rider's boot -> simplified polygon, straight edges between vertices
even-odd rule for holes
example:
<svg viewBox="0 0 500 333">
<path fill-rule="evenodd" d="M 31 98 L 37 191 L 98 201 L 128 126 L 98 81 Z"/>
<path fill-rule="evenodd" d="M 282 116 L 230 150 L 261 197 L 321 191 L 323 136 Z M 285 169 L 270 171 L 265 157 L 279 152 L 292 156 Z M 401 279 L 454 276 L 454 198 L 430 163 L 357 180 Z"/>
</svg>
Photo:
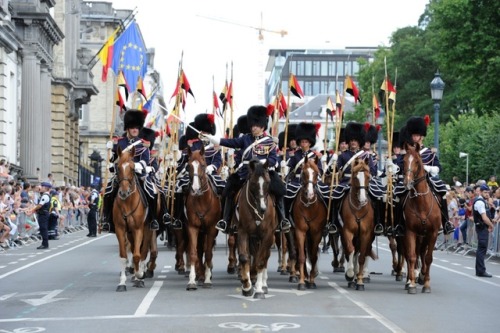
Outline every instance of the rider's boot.
<svg viewBox="0 0 500 333">
<path fill-rule="evenodd" d="M 333 234 L 334 235 L 338 233 L 338 229 L 337 225 L 339 225 L 338 218 L 338 203 L 334 202 L 333 203 L 331 207 L 331 211 L 327 223 L 326 227 L 327 229 L 329 234 Z"/>
<path fill-rule="evenodd" d="M 285 198 L 281 197 L 280 198 L 276 198 L 276 206 L 278 217 L 279 222 L 280 220 L 280 228 L 282 232 L 289 232 L 291 227 L 291 223 L 290 222 L 286 217 L 284 206 L 284 199 Z"/>
<path fill-rule="evenodd" d="M 374 232 L 376 236 L 379 236 L 383 234 L 384 230 L 384 228 L 381 222 L 381 209 L 380 200 L 372 199 L 374 211 L 374 215 L 375 223 Z"/>
<path fill-rule="evenodd" d="M 184 198 L 182 193 L 175 193 L 174 206 L 174 217 L 172 223 L 172 228 L 175 229 L 182 229 L 182 219 L 181 221 L 184 205 Z"/>
<path fill-rule="evenodd" d="M 453 233 L 455 229 L 453 225 L 449 220 L 448 210 L 447 203 L 446 199 L 442 197 L 441 200 L 441 209 L 442 221 L 443 233 L 446 235 Z"/>
<path fill-rule="evenodd" d="M 395 212 L 395 222 L 394 220 L 395 226 L 393 231 L 393 235 L 396 237 L 400 237 L 404 236 L 405 231 L 404 224 L 404 217 L 402 205 L 401 203 L 397 203 L 394 210 Z"/>
<path fill-rule="evenodd" d="M 150 229 L 153 230 L 159 230 L 159 224 L 157 220 L 157 199 L 155 198 L 149 198 L 149 203 L 150 221 L 151 219 L 150 225 Z"/>
<path fill-rule="evenodd" d="M 165 194 L 160 192 L 161 198 L 162 212 L 164 212 L 162 219 L 163 223 L 167 226 L 172 223 L 172 219 L 169 213 L 165 196 Z"/>
<path fill-rule="evenodd" d="M 103 216 L 102 218 L 104 226 L 106 223 L 109 227 L 109 233 L 114 233 L 115 231 L 113 219 L 113 213 L 112 215 L 113 209 L 114 199 L 116 196 L 118 189 L 118 188 L 113 182 L 113 188 L 111 192 L 104 195 L 103 200 Z"/>
<path fill-rule="evenodd" d="M 229 226 L 233 212 L 233 206 L 231 202 L 230 197 L 228 197 L 225 201 L 223 213 L 223 218 L 217 222 L 216 227 L 218 230 L 226 234 L 228 233 Z"/>
</svg>

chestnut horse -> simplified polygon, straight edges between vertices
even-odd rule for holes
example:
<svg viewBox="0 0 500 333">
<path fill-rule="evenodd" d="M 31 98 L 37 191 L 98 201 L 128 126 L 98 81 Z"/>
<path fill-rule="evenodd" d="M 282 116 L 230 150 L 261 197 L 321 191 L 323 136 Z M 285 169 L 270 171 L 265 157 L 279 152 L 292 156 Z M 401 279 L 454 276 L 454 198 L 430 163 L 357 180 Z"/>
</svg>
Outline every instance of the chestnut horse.
<svg viewBox="0 0 500 333">
<path fill-rule="evenodd" d="M 374 230 L 374 210 L 368 192 L 370 173 L 368 165 L 362 160 L 356 157 L 351 167 L 351 181 L 349 193 L 343 200 L 341 205 L 340 216 L 342 227 L 342 243 L 346 260 L 348 265 L 345 275 L 346 280 L 349 281 L 349 287 L 355 286 L 357 290 L 364 290 L 364 285 L 363 276 L 366 268 L 365 264 L 372 251 L 372 243 L 375 237 Z M 352 282 L 356 275 L 356 281 Z"/>
<path fill-rule="evenodd" d="M 189 174 L 190 183 L 185 205 L 186 209 L 188 244 L 188 250 L 190 265 L 189 281 L 186 290 L 197 290 L 196 278 L 203 282 L 203 288 L 211 288 L 212 284 L 213 252 L 214 243 L 218 232 L 215 226 L 221 215 L 221 202 L 210 182 L 206 172 L 206 163 L 204 155 L 204 149 L 203 146 L 200 150 L 192 151 L 188 148 L 188 158 L 187 167 Z"/>
<path fill-rule="evenodd" d="M 405 255 L 407 263 L 407 268 L 408 280 L 406 286 L 409 294 L 416 294 L 415 273 L 417 266 L 417 258 L 420 257 L 421 267 L 420 274 L 418 278 L 419 283 L 423 283 L 422 293 L 431 293 L 430 280 L 430 269 L 433 259 L 433 252 L 441 224 L 441 212 L 438 199 L 433 193 L 427 181 L 427 177 L 420 154 L 420 145 L 413 146 L 405 144 L 404 148 L 406 152 L 403 159 L 404 185 L 408 192 L 406 196 L 403 200 L 406 231 L 404 237 Z"/>
<path fill-rule="evenodd" d="M 126 291 L 127 246 L 130 241 L 135 280 L 134 287 L 144 287 L 145 268 L 153 270 L 156 266 L 155 262 L 157 257 L 156 238 L 155 231 L 151 230 L 146 222 L 148 214 L 148 206 L 145 198 L 141 197 L 139 180 L 135 172 L 134 162 L 133 158 L 135 154 L 135 148 L 121 150 L 118 146 L 118 160 L 117 171 L 118 191 L 113 206 L 113 220 L 115 227 L 115 232 L 119 245 L 119 253 L 121 264 L 120 281 L 116 291 Z M 145 261 L 150 251 L 150 262 L 146 266 Z"/>
<path fill-rule="evenodd" d="M 239 215 L 237 223 L 238 227 L 238 239 L 237 243 L 241 272 L 242 296 L 252 296 L 253 290 L 251 279 L 251 271 L 256 273 L 255 291 L 254 298 L 264 299 L 265 295 L 268 291 L 267 284 L 267 268 L 268 260 L 271 254 L 271 246 L 273 245 L 274 233 L 277 227 L 277 220 L 276 211 L 274 205 L 274 199 L 269 193 L 270 177 L 267 168 L 267 161 L 264 165 L 260 163 L 258 159 L 252 159 L 248 165 L 248 177 L 239 194 L 237 214 Z"/>
<path fill-rule="evenodd" d="M 325 204 L 319 197 L 320 195 L 316 189 L 319 173 L 319 169 L 317 165 L 318 158 L 311 159 L 306 155 L 302 166 L 301 179 L 301 187 L 296 196 L 293 203 L 292 214 L 295 226 L 295 238 L 298 255 L 298 265 L 300 274 L 298 290 L 305 290 L 306 288 L 316 289 L 315 278 L 317 271 L 318 250 L 322 237 L 322 233 L 325 227 L 327 219 L 327 208 Z M 310 260 L 311 266 L 308 273 L 306 263 L 306 257 Z"/>
</svg>

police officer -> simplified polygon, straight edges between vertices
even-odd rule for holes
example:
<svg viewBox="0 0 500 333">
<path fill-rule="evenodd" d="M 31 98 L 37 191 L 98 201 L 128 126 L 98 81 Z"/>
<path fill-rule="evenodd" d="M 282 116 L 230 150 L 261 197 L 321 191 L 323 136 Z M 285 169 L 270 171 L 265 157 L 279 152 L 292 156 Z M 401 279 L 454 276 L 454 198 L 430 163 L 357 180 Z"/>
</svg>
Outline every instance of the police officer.
<svg viewBox="0 0 500 333">
<path fill-rule="evenodd" d="M 478 241 L 476 256 L 475 268 L 476 276 L 481 277 L 487 277 L 491 279 L 492 275 L 486 271 L 484 259 L 487 252 L 489 233 L 492 232 L 494 227 L 488 203 L 490 193 L 490 189 L 485 183 L 479 187 L 480 195 L 474 200 L 473 207 L 473 215 Z"/>
<path fill-rule="evenodd" d="M 430 149 L 423 145 L 423 141 L 427 133 L 427 126 L 430 120 L 427 115 L 426 118 L 414 116 L 409 118 L 404 129 L 400 130 L 400 142 L 412 145 L 418 143 L 420 146 L 420 154 L 424 167 L 428 174 L 427 180 L 433 193 L 440 199 L 440 206 L 441 210 L 443 231 L 446 235 L 454 232 L 454 225 L 449 221 L 447 203 L 444 197 L 446 194 L 446 186 L 442 180 L 438 177 L 441 167 L 438 156 Z M 407 191 L 402 182 L 399 182 L 394 190 L 395 195 L 400 197 Z M 403 173 L 404 165 L 402 156 L 401 155 L 398 161 L 399 174 Z M 392 165 L 391 160 L 387 160 L 386 165 Z M 401 223 L 398 224 L 398 229 L 402 227 Z"/>
<path fill-rule="evenodd" d="M 92 189 L 89 198 L 88 206 L 89 210 L 87 218 L 87 222 L 89 233 L 85 236 L 90 237 L 96 237 L 97 233 L 97 214 L 99 202 L 99 193 L 96 188 L 99 186 L 97 184 L 93 184 L 91 185 Z"/>
<path fill-rule="evenodd" d="M 251 134 L 246 134 L 238 138 L 228 139 L 222 139 L 214 135 L 205 135 L 213 144 L 233 148 L 239 148 L 242 152 L 242 162 L 236 172 L 238 177 L 229 178 L 223 194 L 225 200 L 223 219 L 217 223 L 216 228 L 223 232 L 227 232 L 233 213 L 234 204 L 231 200 L 238 192 L 247 178 L 248 172 L 247 166 L 249 161 L 256 157 L 263 163 L 267 162 L 269 167 L 269 174 L 271 179 L 270 192 L 275 195 L 276 200 L 278 217 L 280 221 L 281 230 L 285 232 L 289 231 L 290 227 L 290 223 L 285 217 L 283 197 L 285 193 L 285 187 L 278 175 L 274 170 L 277 165 L 278 157 L 277 159 L 276 145 L 271 137 L 263 133 L 267 128 L 268 119 L 267 110 L 265 106 L 256 105 L 249 108 L 247 112 L 247 118 L 248 126 L 251 130 Z"/>
<path fill-rule="evenodd" d="M 135 154 L 134 158 L 135 166 L 135 171 L 142 180 L 146 175 L 146 168 L 148 165 L 150 158 L 150 152 L 148 147 L 143 140 L 139 138 L 139 131 L 143 128 L 146 114 L 139 110 L 130 109 L 124 115 L 124 129 L 126 132 L 124 136 L 108 142 L 106 143 L 107 148 L 112 150 L 112 155 L 110 162 L 114 163 L 118 158 L 118 146 L 123 150 L 131 145 L 135 145 Z M 112 214 L 113 203 L 118 189 L 118 181 L 115 174 L 109 182 L 106 188 L 103 203 L 103 219 L 110 224 L 110 232 L 114 232 L 114 228 Z M 154 219 L 151 223 L 150 227 L 154 230 L 158 229 L 158 223 L 154 224 Z M 110 171 L 114 172 L 114 165 L 110 167 Z"/>
<path fill-rule="evenodd" d="M 50 197 L 49 192 L 52 186 L 49 182 L 42 182 L 40 187 L 42 194 L 37 204 L 30 213 L 36 212 L 38 221 L 40 234 L 42 238 L 42 243 L 37 249 L 49 249 L 48 236 L 49 210 L 50 210 Z"/>
<path fill-rule="evenodd" d="M 58 233 L 58 223 L 60 212 L 61 206 L 57 196 L 58 196 L 58 192 L 55 190 L 51 190 L 50 193 L 51 198 L 49 212 L 48 235 L 49 240 L 59 240 Z"/>
</svg>

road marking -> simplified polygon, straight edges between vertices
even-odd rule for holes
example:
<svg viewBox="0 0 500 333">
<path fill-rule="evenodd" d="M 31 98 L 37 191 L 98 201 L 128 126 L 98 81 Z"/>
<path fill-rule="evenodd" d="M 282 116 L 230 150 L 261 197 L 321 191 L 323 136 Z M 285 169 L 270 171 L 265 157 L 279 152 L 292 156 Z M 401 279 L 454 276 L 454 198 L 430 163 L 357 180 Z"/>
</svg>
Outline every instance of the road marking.
<svg viewBox="0 0 500 333">
<path fill-rule="evenodd" d="M 146 315 L 149 308 L 154 300 L 160 289 L 163 284 L 163 281 L 155 281 L 153 285 L 137 309 L 134 315 L 137 316 L 142 316 Z"/>
<path fill-rule="evenodd" d="M 228 296 L 244 300 L 249 302 L 253 302 L 260 301 L 263 299 L 255 298 L 254 298 L 250 296 L 245 296 L 241 295 L 237 294 L 239 295 L 228 295 Z M 265 299 L 271 298 L 275 296 L 275 295 L 266 294 L 265 297 Z"/>
<path fill-rule="evenodd" d="M 289 293 L 294 294 L 297 296 L 301 296 L 306 295 L 311 293 L 315 293 L 312 291 L 301 291 L 293 289 L 277 289 L 269 288 L 268 291 L 272 292 Z"/>
</svg>

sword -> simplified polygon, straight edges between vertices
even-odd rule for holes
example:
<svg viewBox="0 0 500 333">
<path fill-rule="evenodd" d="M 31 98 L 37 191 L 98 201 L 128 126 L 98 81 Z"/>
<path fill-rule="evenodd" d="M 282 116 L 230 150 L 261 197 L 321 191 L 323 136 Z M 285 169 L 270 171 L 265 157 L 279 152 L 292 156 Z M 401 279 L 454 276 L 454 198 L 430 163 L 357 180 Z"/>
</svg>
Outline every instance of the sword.
<svg viewBox="0 0 500 333">
<path fill-rule="evenodd" d="M 200 135 L 202 134 L 201 132 L 192 126 L 188 123 L 177 116 L 175 114 L 171 113 L 170 115 L 174 117 L 185 124 L 187 126 L 194 130 L 194 131 Z"/>
</svg>

